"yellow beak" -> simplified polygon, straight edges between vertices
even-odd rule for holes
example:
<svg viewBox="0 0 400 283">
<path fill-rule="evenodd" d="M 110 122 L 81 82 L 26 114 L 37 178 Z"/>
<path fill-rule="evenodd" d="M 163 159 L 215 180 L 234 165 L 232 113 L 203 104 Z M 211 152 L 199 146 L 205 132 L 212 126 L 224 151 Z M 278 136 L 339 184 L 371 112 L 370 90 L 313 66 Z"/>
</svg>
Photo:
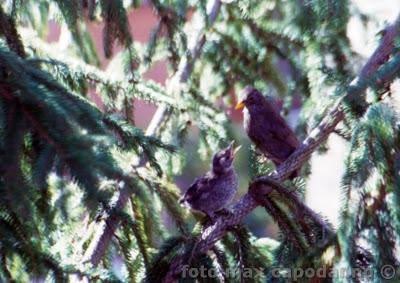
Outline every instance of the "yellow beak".
<svg viewBox="0 0 400 283">
<path fill-rule="evenodd" d="M 245 105 L 244 101 L 240 101 L 236 104 L 235 109 L 236 110 L 242 109 L 246 106 Z"/>
<path fill-rule="evenodd" d="M 238 151 L 240 150 L 241 146 L 240 144 L 239 146 L 235 148 L 233 152 L 233 156 L 235 156 Z"/>
</svg>

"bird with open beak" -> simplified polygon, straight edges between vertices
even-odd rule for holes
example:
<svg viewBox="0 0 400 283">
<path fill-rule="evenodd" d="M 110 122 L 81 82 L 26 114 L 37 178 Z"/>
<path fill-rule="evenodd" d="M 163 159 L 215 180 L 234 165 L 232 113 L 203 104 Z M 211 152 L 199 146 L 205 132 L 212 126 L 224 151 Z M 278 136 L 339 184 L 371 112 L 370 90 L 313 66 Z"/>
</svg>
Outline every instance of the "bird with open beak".
<svg viewBox="0 0 400 283">
<path fill-rule="evenodd" d="M 204 175 L 196 179 L 188 189 L 184 195 L 179 201 L 182 204 L 194 210 L 200 211 L 204 213 L 213 221 L 215 217 L 215 213 L 222 210 L 225 210 L 235 195 L 238 187 L 238 180 L 233 165 L 233 161 L 237 152 L 241 146 L 234 148 L 234 142 L 231 142 L 228 147 L 217 152 L 213 157 L 211 170 Z"/>
<path fill-rule="evenodd" d="M 268 158 L 274 162 L 275 166 L 278 166 L 286 160 L 298 147 L 300 143 L 295 134 L 285 121 L 281 116 L 275 105 L 265 97 L 256 89 L 248 85 L 244 90 L 242 96 L 242 100 L 238 102 L 235 109 L 244 109 L 244 128 L 248 136 L 260 151 Z M 298 172 L 294 172 L 290 177 L 292 179 L 298 175 Z"/>
</svg>

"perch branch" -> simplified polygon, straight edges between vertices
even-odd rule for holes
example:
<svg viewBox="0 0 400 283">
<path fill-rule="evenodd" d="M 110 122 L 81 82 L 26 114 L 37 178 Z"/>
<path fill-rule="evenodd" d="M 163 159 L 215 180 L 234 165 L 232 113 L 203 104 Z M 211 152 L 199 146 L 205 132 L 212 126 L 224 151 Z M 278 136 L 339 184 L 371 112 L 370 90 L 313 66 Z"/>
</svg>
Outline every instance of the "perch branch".
<svg viewBox="0 0 400 283">
<path fill-rule="evenodd" d="M 400 15 L 395 23 L 386 29 L 393 32 L 386 32 L 383 37 L 379 46 L 361 70 L 357 80 L 348 86 L 347 90 L 342 98 L 338 100 L 331 110 L 314 130 L 309 135 L 295 152 L 270 175 L 257 178 L 250 184 L 250 188 L 256 186 L 266 195 L 274 189 L 270 186 L 266 186 L 262 184 L 272 180 L 277 182 L 281 182 L 291 175 L 292 172 L 301 167 L 304 162 L 309 159 L 314 150 L 328 138 L 329 134 L 333 132 L 338 123 L 344 119 L 344 113 L 342 107 L 343 100 L 346 96 L 362 94 L 369 86 L 380 85 L 385 82 L 389 82 L 395 78 L 400 70 L 400 54 L 395 54 L 390 62 L 391 68 L 384 68 L 380 69 L 379 77 L 372 75 L 391 57 L 395 39 L 400 33 Z M 219 216 L 213 224 L 205 228 L 202 233 L 195 251 L 193 251 L 194 256 L 204 253 L 211 249 L 217 241 L 223 237 L 229 228 L 242 222 L 243 218 L 259 205 L 257 200 L 251 192 L 248 192 L 234 205 L 231 214 Z M 174 282 L 181 271 L 184 263 L 182 257 L 177 257 L 171 262 L 169 270 L 162 282 L 169 283 Z"/>
<path fill-rule="evenodd" d="M 98 228 L 95 236 L 86 252 L 84 257 L 84 261 L 90 261 L 94 266 L 98 265 L 112 239 L 115 232 L 119 226 L 120 222 L 119 218 L 114 215 L 116 213 L 111 213 L 102 224 L 102 226 Z M 195 61 L 200 57 L 204 45 L 206 41 L 206 32 L 207 26 L 204 26 L 196 35 L 190 58 L 182 58 L 178 70 L 172 78 L 168 82 L 166 87 L 169 94 L 171 94 L 179 89 L 181 85 L 187 82 L 192 72 Z M 146 135 L 155 135 L 158 129 L 168 118 L 172 110 L 165 105 L 161 105 L 157 110 L 146 131 Z M 126 184 L 119 193 L 114 209 L 116 211 L 122 211 L 126 205 L 129 198 L 133 191 L 131 187 Z M 209 17 L 209 23 L 210 25 L 215 22 L 219 13 L 221 5 L 221 0 L 215 0 L 210 8 Z"/>
<path fill-rule="evenodd" d="M 383 32 L 384 35 L 379 46 L 374 52 L 370 58 L 361 71 L 360 76 L 365 77 L 369 76 L 371 73 L 376 71 L 381 65 L 387 61 L 392 51 L 395 46 L 395 38 L 399 35 L 400 31 L 400 14 L 396 20 L 393 24 L 385 28 Z"/>
</svg>

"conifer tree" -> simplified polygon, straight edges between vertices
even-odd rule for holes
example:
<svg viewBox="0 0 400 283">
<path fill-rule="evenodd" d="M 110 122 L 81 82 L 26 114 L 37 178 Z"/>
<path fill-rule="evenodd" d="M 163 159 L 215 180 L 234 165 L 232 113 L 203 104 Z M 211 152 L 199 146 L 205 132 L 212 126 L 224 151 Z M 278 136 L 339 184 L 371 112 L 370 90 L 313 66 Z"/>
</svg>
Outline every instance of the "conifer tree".
<svg viewBox="0 0 400 283">
<path fill-rule="evenodd" d="M 139 1 L 135 0 L 9 0 L 0 2 L 0 282 L 295 282 L 399 282 L 400 202 L 400 121 L 392 84 L 400 75 L 400 18 L 386 26 L 377 36 L 376 51 L 364 59 L 352 49 L 346 30 L 350 17 L 357 17 L 366 23 L 374 20 L 356 10 L 351 1 L 341 0 L 278 1 L 166 0 Z M 190 152 L 184 151 L 194 127 L 198 130 L 198 150 L 200 159 L 208 163 L 212 154 L 233 140 L 232 123 L 227 111 L 238 100 L 238 92 L 247 85 L 255 86 L 263 92 L 280 97 L 287 113 L 294 101 L 301 100 L 301 113 L 295 132 L 302 142 L 295 152 L 275 170 L 253 147 L 248 151 L 251 179 L 243 194 L 226 213 L 220 213 L 213 221 L 188 211 L 177 203 L 182 193 L 175 181 L 189 161 Z M 327 138 L 332 134 L 340 135 L 348 146 L 342 181 L 343 196 L 339 228 L 335 228 L 321 215 L 309 208 L 303 197 L 310 171 L 307 163 L 312 154 L 323 154 Z M 128 14 L 142 5 L 150 5 L 158 18 L 147 45 L 133 39 Z M 258 206 L 280 227 L 280 237 L 276 240 L 254 236 L 243 220 Z M 158 107 L 145 131 L 135 124 L 134 100 L 143 100 Z M 168 79 L 165 86 L 145 78 L 145 74 L 159 59 L 168 62 Z M 68 47 L 62 52 L 46 39 L 49 22 L 57 22 Z M 93 22 L 102 22 L 103 50 L 97 50 L 88 27 Z M 110 61 L 106 69 L 101 69 L 99 51 Z M 325 275 L 304 275 L 304 270 L 325 270 Z M 301 176 L 292 180 L 287 178 L 302 167 Z M 91 97 L 92 92 L 98 96 L 97 105 Z M 165 222 L 165 213 L 173 224 Z M 289 273 L 301 270 L 303 275 Z"/>
</svg>

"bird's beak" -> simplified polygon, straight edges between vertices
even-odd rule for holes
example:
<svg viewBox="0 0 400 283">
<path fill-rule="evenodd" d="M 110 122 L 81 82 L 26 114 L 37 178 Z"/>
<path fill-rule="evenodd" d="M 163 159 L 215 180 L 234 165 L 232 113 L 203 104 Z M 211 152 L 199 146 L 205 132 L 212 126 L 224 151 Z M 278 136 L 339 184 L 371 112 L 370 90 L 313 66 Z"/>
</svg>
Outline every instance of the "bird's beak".
<svg viewBox="0 0 400 283">
<path fill-rule="evenodd" d="M 235 107 L 235 110 L 243 109 L 245 106 L 244 100 L 242 100 L 238 102 Z"/>
<path fill-rule="evenodd" d="M 235 140 L 231 141 L 227 149 L 228 149 L 231 155 L 233 152 L 234 141 Z"/>
<path fill-rule="evenodd" d="M 236 154 L 239 150 L 241 147 L 241 145 L 240 145 L 235 148 L 233 147 L 234 143 L 234 141 L 232 141 L 229 146 L 229 148 L 230 158 L 234 158 Z"/>
<path fill-rule="evenodd" d="M 237 146 L 233 151 L 233 156 L 235 156 L 240 149 L 241 147 L 241 145 Z"/>
</svg>

